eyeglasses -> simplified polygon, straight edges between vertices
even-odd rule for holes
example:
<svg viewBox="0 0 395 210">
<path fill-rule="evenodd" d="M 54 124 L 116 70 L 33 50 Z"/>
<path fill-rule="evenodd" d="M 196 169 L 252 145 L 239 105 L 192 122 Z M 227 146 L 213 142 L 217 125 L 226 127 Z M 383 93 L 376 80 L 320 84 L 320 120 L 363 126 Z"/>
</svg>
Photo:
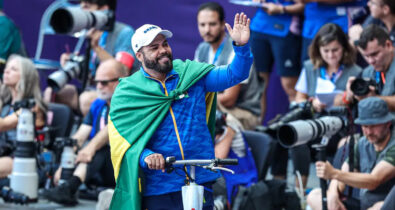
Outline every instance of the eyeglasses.
<svg viewBox="0 0 395 210">
<path fill-rule="evenodd" d="M 106 86 L 111 82 L 119 81 L 118 80 L 119 78 L 112 78 L 114 79 L 104 80 L 94 80 L 95 84 L 99 84 L 99 82 L 102 86 Z"/>
</svg>

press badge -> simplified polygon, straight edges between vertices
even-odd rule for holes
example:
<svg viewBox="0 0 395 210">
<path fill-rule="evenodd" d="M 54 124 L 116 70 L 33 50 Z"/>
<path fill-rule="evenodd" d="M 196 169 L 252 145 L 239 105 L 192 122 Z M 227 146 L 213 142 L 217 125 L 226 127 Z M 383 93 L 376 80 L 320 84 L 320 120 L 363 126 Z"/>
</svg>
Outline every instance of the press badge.
<svg viewBox="0 0 395 210">
<path fill-rule="evenodd" d="M 347 14 L 347 12 L 346 7 L 336 7 L 336 12 L 338 16 L 343 16 Z"/>
</svg>

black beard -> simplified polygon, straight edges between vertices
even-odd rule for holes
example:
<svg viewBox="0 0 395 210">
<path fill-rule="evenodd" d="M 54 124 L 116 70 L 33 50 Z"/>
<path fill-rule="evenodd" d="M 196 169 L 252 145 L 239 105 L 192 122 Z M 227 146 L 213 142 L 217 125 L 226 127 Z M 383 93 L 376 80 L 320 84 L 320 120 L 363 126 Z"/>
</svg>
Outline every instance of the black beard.
<svg viewBox="0 0 395 210">
<path fill-rule="evenodd" d="M 207 43 L 211 44 L 214 44 L 218 42 L 219 42 L 223 35 L 223 33 L 220 33 L 217 37 L 213 38 L 215 39 Z"/>
<path fill-rule="evenodd" d="M 162 74 L 166 74 L 170 72 L 173 68 L 172 61 L 172 55 L 167 53 L 161 56 L 155 60 L 151 60 L 147 59 L 144 53 L 142 53 L 143 55 L 144 63 L 145 67 L 156 71 Z M 159 64 L 158 60 L 164 57 L 166 57 L 170 60 L 169 61 L 162 65 L 163 64 Z"/>
</svg>

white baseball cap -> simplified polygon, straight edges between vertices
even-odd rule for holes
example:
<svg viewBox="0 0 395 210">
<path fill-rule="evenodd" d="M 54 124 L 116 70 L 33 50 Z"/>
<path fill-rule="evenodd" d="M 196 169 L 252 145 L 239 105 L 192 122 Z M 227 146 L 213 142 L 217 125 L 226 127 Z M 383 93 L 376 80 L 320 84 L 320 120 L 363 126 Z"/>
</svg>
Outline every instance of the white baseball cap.
<svg viewBox="0 0 395 210">
<path fill-rule="evenodd" d="M 163 30 L 158 26 L 150 24 L 145 24 L 137 29 L 132 37 L 131 42 L 132 47 L 135 54 L 142 47 L 149 45 L 155 38 L 158 34 L 162 34 L 163 35 L 167 38 L 171 38 L 173 34 L 168 30 Z"/>
</svg>

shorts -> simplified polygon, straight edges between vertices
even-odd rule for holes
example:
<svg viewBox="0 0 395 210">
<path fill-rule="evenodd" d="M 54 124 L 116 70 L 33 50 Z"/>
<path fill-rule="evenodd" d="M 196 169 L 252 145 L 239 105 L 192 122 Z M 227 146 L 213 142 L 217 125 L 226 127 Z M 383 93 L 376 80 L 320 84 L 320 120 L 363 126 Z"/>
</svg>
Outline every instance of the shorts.
<svg viewBox="0 0 395 210">
<path fill-rule="evenodd" d="M 254 61 L 256 68 L 258 72 L 271 72 L 273 64 L 274 62 L 276 70 L 279 76 L 286 77 L 298 77 L 301 70 L 300 57 L 301 37 L 290 33 L 284 37 L 280 37 L 251 31 L 251 49 L 254 56 Z"/>
</svg>

